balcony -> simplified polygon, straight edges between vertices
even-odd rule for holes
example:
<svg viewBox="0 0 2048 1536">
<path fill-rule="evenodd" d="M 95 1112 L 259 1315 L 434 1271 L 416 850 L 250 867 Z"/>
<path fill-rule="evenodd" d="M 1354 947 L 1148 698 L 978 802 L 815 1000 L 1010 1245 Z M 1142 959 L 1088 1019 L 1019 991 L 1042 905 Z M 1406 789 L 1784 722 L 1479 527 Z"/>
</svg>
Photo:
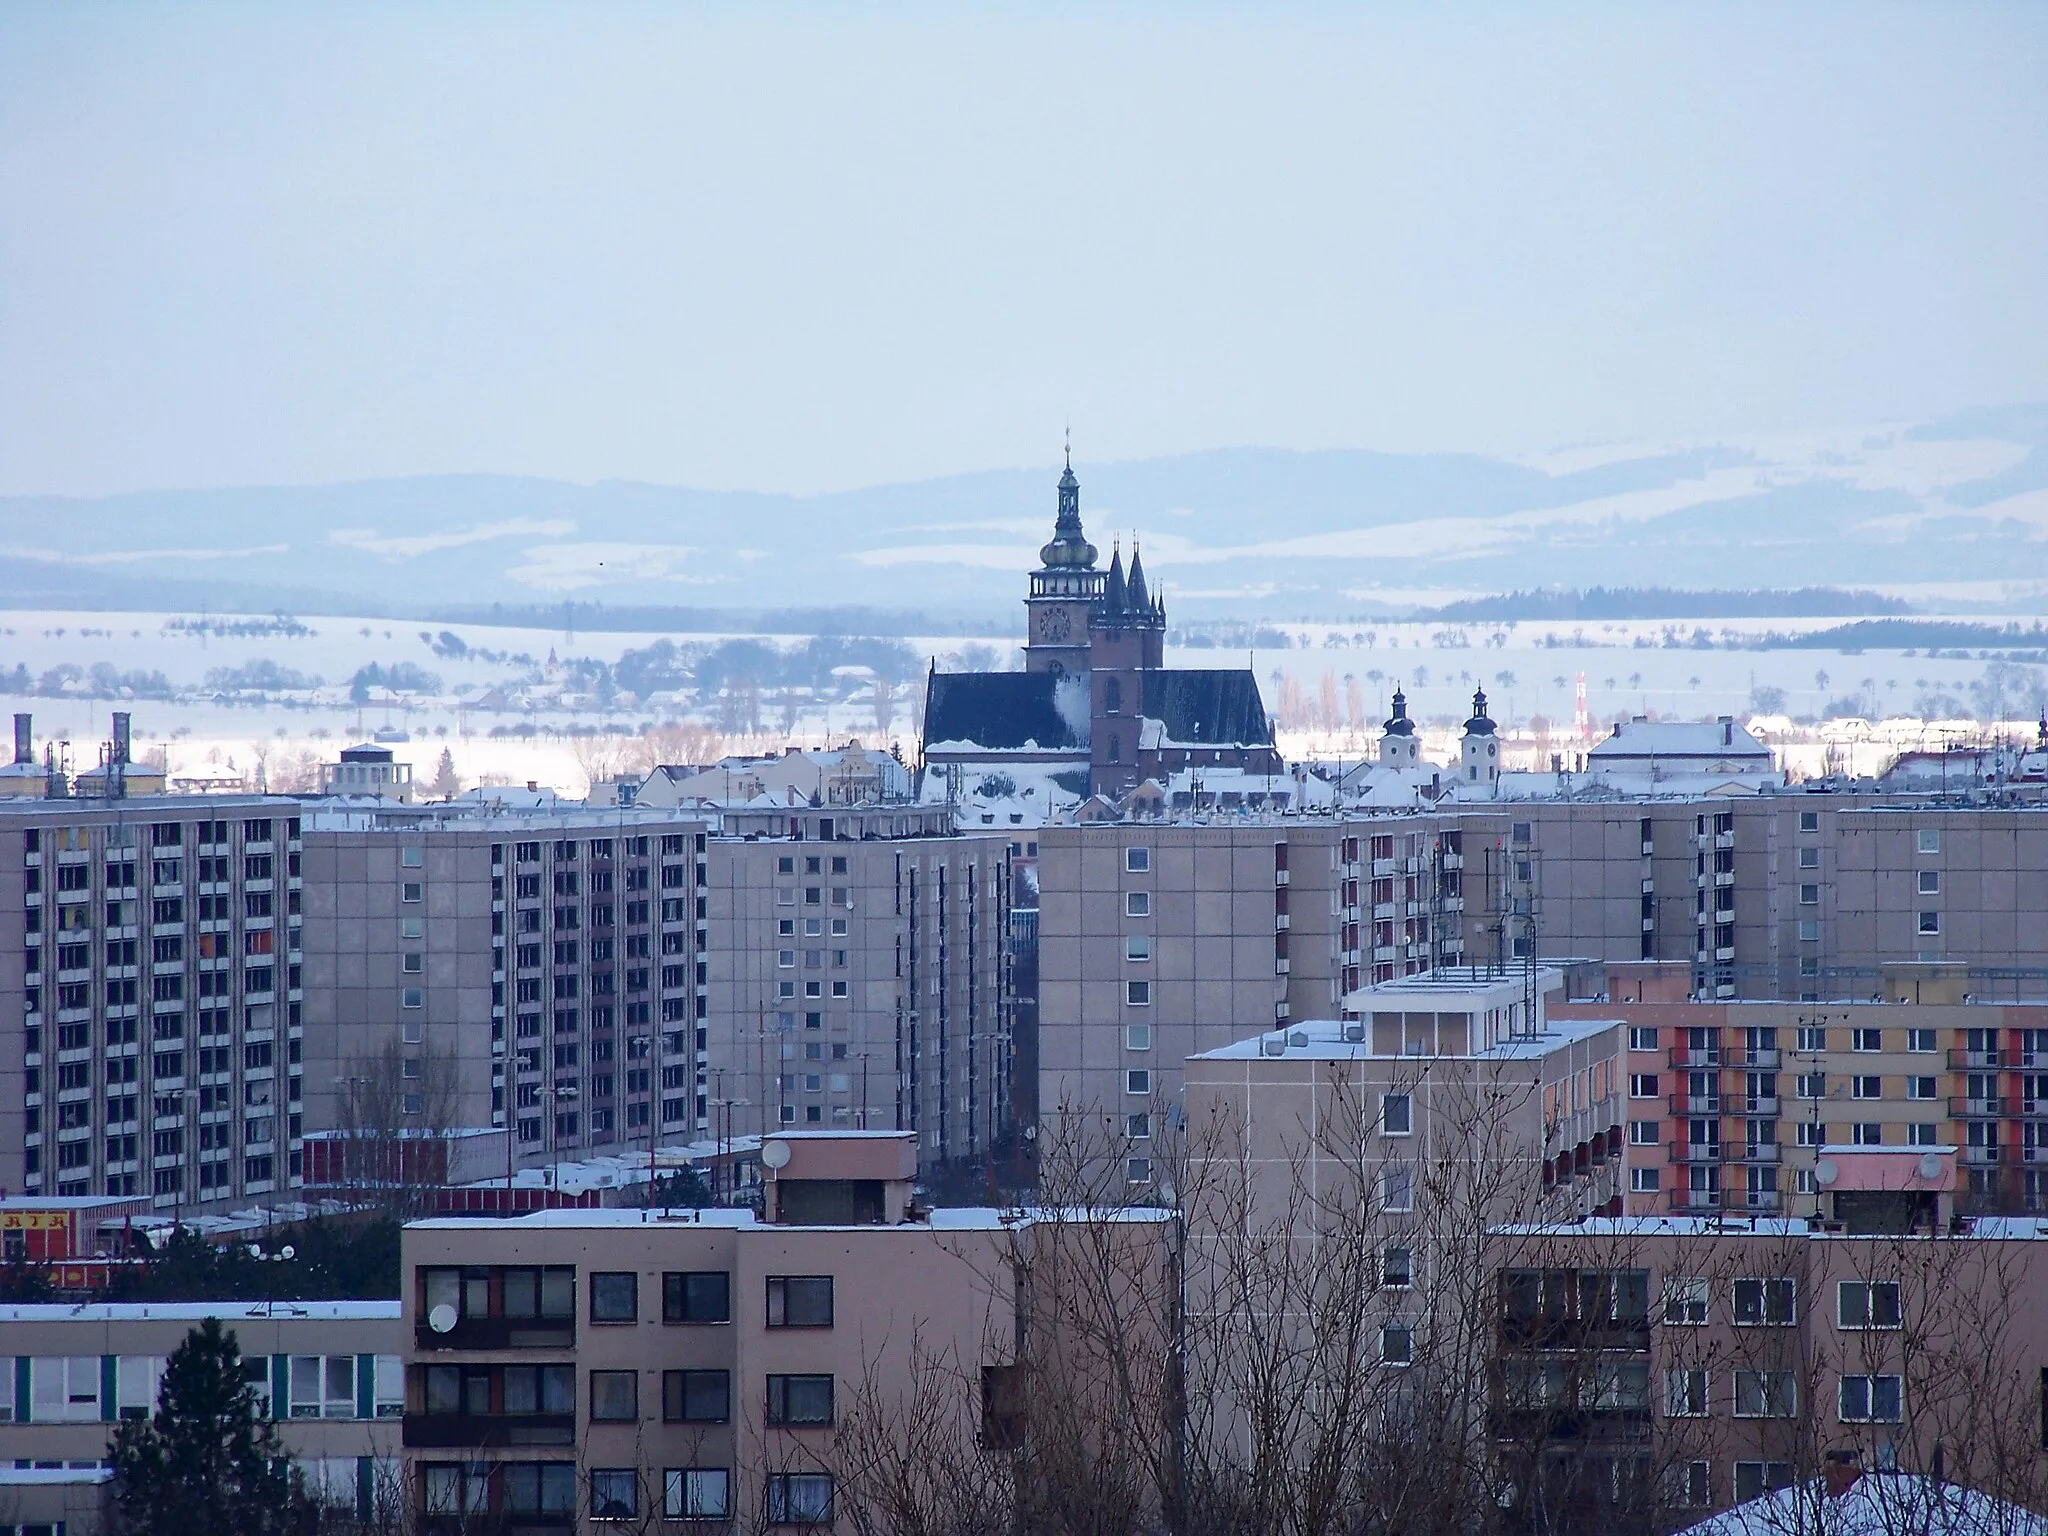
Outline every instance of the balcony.
<svg viewBox="0 0 2048 1536">
<path fill-rule="evenodd" d="M 2002 1097 L 1984 1098 L 1953 1098 L 1949 1100 L 1949 1113 L 1952 1118 L 1998 1118 L 2008 1113 L 2010 1102 Z"/>
<path fill-rule="evenodd" d="M 1757 1212 L 1774 1212 L 1782 1209 L 1782 1192 L 1774 1190 L 1747 1190 L 1727 1192 L 1725 1208 Z"/>
<path fill-rule="evenodd" d="M 1730 1053 L 1730 1065 L 1737 1067 L 1764 1070 L 1777 1070 L 1781 1063 L 1781 1052 L 1776 1048 L 1737 1048 Z"/>
<path fill-rule="evenodd" d="M 1782 1148 L 1780 1143 L 1745 1143 L 1734 1144 L 1739 1162 L 1749 1164 L 1778 1164 L 1782 1159 Z"/>
<path fill-rule="evenodd" d="M 1719 1045 L 1696 1048 L 1680 1044 L 1672 1049 L 1671 1062 L 1674 1067 L 1689 1068 L 1717 1068 L 1722 1065 L 1722 1054 Z"/>
<path fill-rule="evenodd" d="M 422 1319 L 415 1327 L 416 1348 L 422 1351 L 503 1349 L 507 1348 L 574 1349 L 576 1334 L 574 1318 L 542 1318 L 464 1317 L 447 1333 L 434 1332 Z"/>
<path fill-rule="evenodd" d="M 1967 1166 L 1987 1167 L 1999 1165 L 2002 1161 L 2001 1154 L 2002 1150 L 1998 1145 L 1989 1146 L 1966 1146 L 1961 1149 L 1961 1161 Z"/>
<path fill-rule="evenodd" d="M 1748 1096 L 1736 1095 L 1727 1100 L 1729 1113 L 1749 1116 L 1774 1117 L 1780 1113 L 1780 1099 L 1775 1096 Z"/>
<path fill-rule="evenodd" d="M 1722 1160 L 1723 1144 L 1718 1142 L 1706 1143 L 1674 1142 L 1667 1145 L 1668 1160 L 1674 1164 L 1706 1164 L 1717 1163 Z"/>
<path fill-rule="evenodd" d="M 2013 1064 L 2008 1053 L 1998 1050 L 1981 1050 L 1951 1049 L 1948 1053 L 1948 1063 L 1951 1070 L 1996 1069 Z"/>
<path fill-rule="evenodd" d="M 1717 1116 L 1721 1114 L 1723 1101 L 1718 1094 L 1698 1096 L 1687 1093 L 1682 1093 L 1669 1096 L 1670 1112 L 1675 1115 Z"/>
<path fill-rule="evenodd" d="M 1726 1195 L 1722 1190 L 1712 1190 L 1676 1189 L 1671 1192 L 1669 1204 L 1671 1210 L 1677 1214 L 1693 1214 L 1719 1212 L 1725 1208 Z"/>
<path fill-rule="evenodd" d="M 471 1415 L 406 1413 L 402 1422 L 402 1444 L 408 1448 L 495 1448 L 525 1446 L 574 1446 L 577 1425 L 574 1414 Z"/>
</svg>

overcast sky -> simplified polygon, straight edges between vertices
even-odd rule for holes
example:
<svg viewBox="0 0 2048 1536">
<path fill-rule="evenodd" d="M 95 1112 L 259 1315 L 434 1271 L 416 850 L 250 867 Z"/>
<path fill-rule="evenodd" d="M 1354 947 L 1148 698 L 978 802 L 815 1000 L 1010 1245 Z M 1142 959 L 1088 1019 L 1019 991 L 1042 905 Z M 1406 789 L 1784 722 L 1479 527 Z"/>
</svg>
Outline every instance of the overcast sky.
<svg viewBox="0 0 2048 1536">
<path fill-rule="evenodd" d="M 1857 423 L 2048 395 L 2048 5 L 1459 7 L 547 5 L 31 5 L 0 10 L 0 493 L 302 482 L 465 470 L 806 491 L 1050 460 L 1071 417 L 1078 463 L 1232 444 L 1500 451 Z"/>
</svg>

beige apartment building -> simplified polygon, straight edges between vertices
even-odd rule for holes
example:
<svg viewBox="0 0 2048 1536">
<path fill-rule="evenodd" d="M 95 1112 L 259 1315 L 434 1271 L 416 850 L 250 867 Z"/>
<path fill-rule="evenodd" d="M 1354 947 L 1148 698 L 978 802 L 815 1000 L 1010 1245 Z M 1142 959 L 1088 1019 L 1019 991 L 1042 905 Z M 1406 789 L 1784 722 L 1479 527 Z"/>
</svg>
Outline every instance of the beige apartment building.
<svg viewBox="0 0 2048 1536">
<path fill-rule="evenodd" d="M 2037 1511 L 2048 1502 L 2048 1230 L 2039 1221 L 1958 1217 L 1950 1201 L 1956 1172 L 1951 1152 L 1928 1177 L 1919 1152 L 1844 1149 L 1817 1217 L 1626 1217 L 1495 1232 L 1499 1359 L 1490 1412 L 1515 1529 L 1671 1530 L 1776 1489 L 1827 1477 L 1833 1485 L 1894 1471 L 1934 1477 Z"/>
<path fill-rule="evenodd" d="M 513 1525 L 577 1525 L 586 1520 L 738 1522 L 753 1527 L 828 1527 L 847 1518 L 877 1455 L 913 1430 L 924 1439 L 906 1452 L 957 1455 L 978 1444 L 1027 1335 L 1017 1308 L 1035 1306 L 1028 1276 L 1042 1223 L 1027 1212 L 916 1208 L 910 1196 L 920 1159 L 912 1132 L 794 1130 L 767 1138 L 765 1209 L 558 1211 L 493 1222 L 437 1218 L 404 1230 L 407 1401 L 404 1431 L 408 1486 L 425 1531 L 462 1530 L 496 1518 Z M 1144 1245 L 1165 1227 L 1145 1212 L 1115 1218 Z"/>
<path fill-rule="evenodd" d="M 396 1301 L 300 1301 L 282 1302 L 19 1304 L 0 1306 L 0 1335 L 11 1353 L 0 1360 L 8 1391 L 0 1419 L 0 1464 L 18 1472 L 51 1474 L 46 1487 L 25 1481 L 18 1493 L 25 1510 L 73 1501 L 64 1536 L 88 1536 L 100 1526 L 98 1498 L 80 1501 L 75 1486 L 54 1481 L 57 1473 L 85 1473 L 105 1466 L 109 1439 L 120 1421 L 153 1413 L 166 1360 L 205 1319 L 218 1318 L 240 1347 L 246 1377 L 315 1496 L 362 1519 L 397 1509 L 403 1385 L 401 1307 Z"/>
<path fill-rule="evenodd" d="M 1685 1000 L 1690 968 L 1681 963 L 1611 966 L 1607 1001 L 1559 1005 L 1559 1013 L 1618 1018 L 1628 1024 L 1628 1210 L 1812 1214 L 1829 1193 L 1816 1170 L 1842 1147 L 1954 1150 L 1962 1170 L 1961 1202 L 1965 1211 L 2048 1211 L 2048 1005 L 1965 1000 L 1969 972 L 1962 966 L 1907 961 L 1882 967 L 1880 999 L 1837 1003 L 1758 1001 L 1706 1003 Z"/>
</svg>

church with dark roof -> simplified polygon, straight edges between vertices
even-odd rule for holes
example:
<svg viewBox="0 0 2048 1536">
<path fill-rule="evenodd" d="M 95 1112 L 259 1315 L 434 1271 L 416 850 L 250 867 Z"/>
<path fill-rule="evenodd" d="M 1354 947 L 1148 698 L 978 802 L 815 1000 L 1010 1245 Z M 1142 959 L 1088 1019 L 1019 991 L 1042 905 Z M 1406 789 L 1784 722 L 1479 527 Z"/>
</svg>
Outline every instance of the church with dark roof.
<svg viewBox="0 0 2048 1536">
<path fill-rule="evenodd" d="M 1106 571 L 1097 568 L 1099 552 L 1083 533 L 1078 482 L 1069 461 L 1059 481 L 1055 529 L 1029 579 L 1024 671 L 930 674 L 923 734 L 923 761 L 933 769 L 955 764 L 993 770 L 1007 763 L 1068 769 L 1091 792 L 1114 800 L 1148 779 L 1163 785 L 1175 772 L 1215 769 L 1276 776 L 1283 771 L 1254 673 L 1248 669 L 1167 669 L 1162 660 L 1167 617 L 1163 598 L 1150 592 L 1136 543 L 1127 573 L 1116 549 Z"/>
</svg>

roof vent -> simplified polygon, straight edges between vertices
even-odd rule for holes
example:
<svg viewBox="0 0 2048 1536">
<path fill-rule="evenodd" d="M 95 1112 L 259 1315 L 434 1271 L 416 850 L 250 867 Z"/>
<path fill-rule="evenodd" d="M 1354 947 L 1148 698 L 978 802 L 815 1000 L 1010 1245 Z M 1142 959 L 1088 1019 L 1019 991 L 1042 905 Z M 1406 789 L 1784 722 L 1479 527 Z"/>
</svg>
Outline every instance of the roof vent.
<svg viewBox="0 0 2048 1536">
<path fill-rule="evenodd" d="M 1279 1056 L 1284 1054 L 1287 1048 L 1287 1037 L 1283 1034 L 1278 1034 L 1271 1036 L 1263 1037 L 1261 1041 L 1262 1054 L 1269 1056 Z"/>
<path fill-rule="evenodd" d="M 1290 1048 L 1305 1049 L 1309 1043 L 1308 1035 L 1305 1031 L 1297 1030 L 1290 1033 L 1286 1038 L 1286 1043 Z"/>
<path fill-rule="evenodd" d="M 1343 1040 L 1348 1043 L 1361 1043 L 1365 1037 L 1365 1027 L 1363 1021 L 1346 1021 L 1343 1026 Z"/>
</svg>

